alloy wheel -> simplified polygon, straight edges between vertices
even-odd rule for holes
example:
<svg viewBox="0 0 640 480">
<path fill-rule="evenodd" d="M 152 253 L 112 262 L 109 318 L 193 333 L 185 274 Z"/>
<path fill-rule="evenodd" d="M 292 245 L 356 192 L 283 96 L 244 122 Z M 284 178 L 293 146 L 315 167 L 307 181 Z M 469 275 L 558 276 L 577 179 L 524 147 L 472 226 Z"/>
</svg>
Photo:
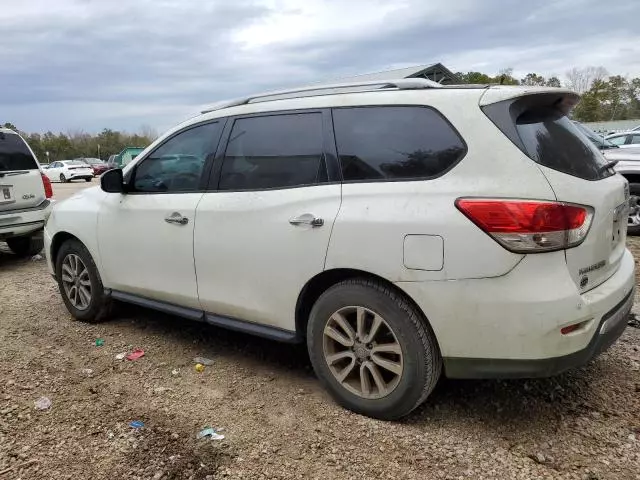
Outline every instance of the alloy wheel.
<svg viewBox="0 0 640 480">
<path fill-rule="evenodd" d="M 88 270 L 84 263 L 78 255 L 70 253 L 64 258 L 61 269 L 61 279 L 66 296 L 72 305 L 79 310 L 86 310 L 89 306 L 92 294 L 91 283 Z"/>
<path fill-rule="evenodd" d="M 640 206 L 637 201 L 640 201 L 640 197 L 633 196 L 630 201 L 631 206 L 628 218 L 628 227 L 636 227 L 640 226 Z"/>
<path fill-rule="evenodd" d="M 380 315 L 365 307 L 359 306 L 348 306 L 337 311 L 327 320 L 323 334 L 323 350 L 325 360 L 333 376 L 342 386 L 355 395 L 367 399 L 378 399 L 389 395 L 397 386 L 402 376 L 404 368 L 402 348 L 389 324 Z"/>
</svg>

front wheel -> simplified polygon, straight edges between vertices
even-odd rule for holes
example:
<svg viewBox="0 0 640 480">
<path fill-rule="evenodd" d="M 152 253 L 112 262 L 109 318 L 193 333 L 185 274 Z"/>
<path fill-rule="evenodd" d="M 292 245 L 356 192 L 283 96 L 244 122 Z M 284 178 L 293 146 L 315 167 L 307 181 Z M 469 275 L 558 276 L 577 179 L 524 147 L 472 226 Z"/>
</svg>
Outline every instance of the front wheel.
<svg viewBox="0 0 640 480">
<path fill-rule="evenodd" d="M 382 283 L 371 280 L 355 279 L 342 282 L 328 289 L 318 300 L 311 311 L 307 333 L 308 350 L 316 374 L 325 387 L 338 403 L 355 412 L 383 420 L 392 420 L 407 415 L 424 401 L 436 385 L 442 371 L 442 361 L 435 338 L 424 318 L 405 297 Z"/>
<path fill-rule="evenodd" d="M 41 235 L 39 236 L 26 236 L 10 238 L 6 240 L 6 242 L 10 250 L 19 257 L 33 256 L 41 252 L 44 247 L 44 241 Z"/>
<path fill-rule="evenodd" d="M 111 302 L 110 298 L 105 294 L 103 285 L 97 268 L 89 252 L 83 244 L 76 240 L 69 240 L 62 245 L 57 255 L 56 262 L 56 276 L 60 292 L 67 308 L 74 318 L 87 322 L 98 322 L 107 318 L 110 312 Z"/>
<path fill-rule="evenodd" d="M 61 183 L 66 183 L 67 181 L 67 180 L 64 174 L 60 174 L 59 178 Z"/>
</svg>

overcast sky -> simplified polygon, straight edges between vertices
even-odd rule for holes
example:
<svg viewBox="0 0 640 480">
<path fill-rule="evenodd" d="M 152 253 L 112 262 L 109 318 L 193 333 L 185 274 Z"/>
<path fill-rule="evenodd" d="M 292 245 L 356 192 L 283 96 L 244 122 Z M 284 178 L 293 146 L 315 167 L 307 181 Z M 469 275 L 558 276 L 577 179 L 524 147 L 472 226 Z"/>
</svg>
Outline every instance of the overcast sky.
<svg viewBox="0 0 640 480">
<path fill-rule="evenodd" d="M 588 0 L 292 0 L 4 0 L 0 9 L 0 124 L 9 121 L 26 131 L 98 131 L 105 127 L 135 131 L 145 124 L 161 131 L 197 113 L 200 106 L 224 99 L 277 88 L 413 65 L 440 62 L 454 71 L 478 70 L 493 74 L 504 67 L 512 67 L 519 78 L 529 72 L 562 77 L 571 66 L 603 65 L 610 73 L 640 76 L 640 1 L 634 0 L 607 2 Z"/>
</svg>

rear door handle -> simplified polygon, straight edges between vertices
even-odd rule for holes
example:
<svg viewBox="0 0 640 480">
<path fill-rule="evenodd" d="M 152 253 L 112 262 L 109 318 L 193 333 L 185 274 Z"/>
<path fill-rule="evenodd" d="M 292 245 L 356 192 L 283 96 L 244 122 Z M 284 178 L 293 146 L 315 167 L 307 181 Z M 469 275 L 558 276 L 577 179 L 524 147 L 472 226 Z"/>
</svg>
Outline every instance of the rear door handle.
<svg viewBox="0 0 640 480">
<path fill-rule="evenodd" d="M 189 221 L 187 217 L 183 217 L 179 212 L 174 212 L 166 217 L 165 218 L 165 222 L 172 224 L 179 225 L 187 225 Z"/>
<path fill-rule="evenodd" d="M 324 222 L 323 218 L 319 218 L 314 215 L 310 213 L 306 213 L 299 216 L 291 218 L 289 221 L 290 224 L 296 226 L 304 225 L 308 225 L 314 227 L 319 227 L 323 226 Z"/>
</svg>

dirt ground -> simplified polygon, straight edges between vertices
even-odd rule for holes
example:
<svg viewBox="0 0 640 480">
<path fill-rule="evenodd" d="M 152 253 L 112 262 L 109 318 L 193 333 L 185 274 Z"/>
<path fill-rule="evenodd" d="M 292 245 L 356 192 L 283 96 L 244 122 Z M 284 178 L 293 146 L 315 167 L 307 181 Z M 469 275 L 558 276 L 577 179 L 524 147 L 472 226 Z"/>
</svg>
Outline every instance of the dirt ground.
<svg viewBox="0 0 640 480">
<path fill-rule="evenodd" d="M 382 422 L 356 415 L 335 405 L 316 380 L 303 347 L 291 347 L 140 309 L 125 308 L 110 322 L 92 326 L 72 321 L 42 261 L 18 260 L 0 246 L 0 479 L 216 479 L 223 478 L 414 479 L 513 478 L 640 479 L 640 330 L 629 326 L 617 345 L 586 367 L 549 379 L 513 381 L 442 381 L 427 402 L 403 422 Z M 196 433 L 206 426 L 223 427 L 224 440 L 196 440 Z M 115 355 L 141 347 L 146 354 L 137 361 L 117 360 Z M 193 357 L 206 356 L 214 361 L 201 374 L 194 370 Z M 36 410 L 33 403 L 45 395 L 52 403 L 48 410 Z M 640 238 L 628 241 L 640 259 Z M 145 423 L 137 430 L 128 425 L 136 419 Z M 95 339 L 104 339 L 104 346 L 96 346 Z"/>
</svg>

